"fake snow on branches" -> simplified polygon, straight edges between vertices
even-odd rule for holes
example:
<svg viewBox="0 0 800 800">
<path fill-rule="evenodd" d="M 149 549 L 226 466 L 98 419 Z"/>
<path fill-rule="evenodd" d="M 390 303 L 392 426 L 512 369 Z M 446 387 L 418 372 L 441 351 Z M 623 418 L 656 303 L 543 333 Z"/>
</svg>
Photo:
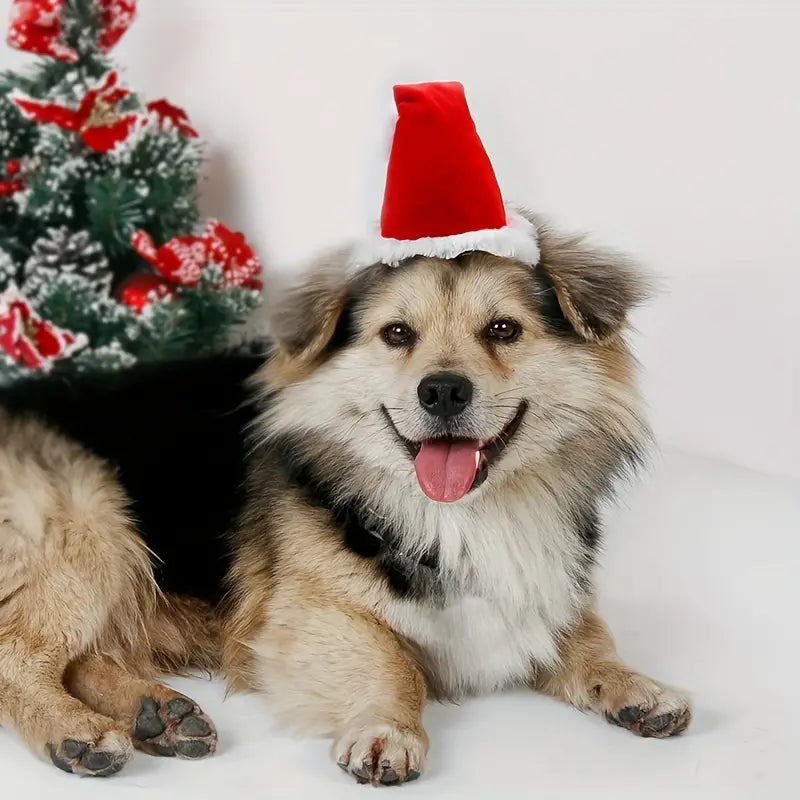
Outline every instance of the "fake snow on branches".
<svg viewBox="0 0 800 800">
<path fill-rule="evenodd" d="M 13 0 L 7 44 L 41 57 L 34 70 L 0 75 L 0 382 L 8 382 L 35 371 L 121 369 L 139 361 L 195 355 L 229 346 L 238 326 L 246 320 L 261 298 L 261 264 L 244 236 L 216 220 L 205 223 L 200 217 L 197 199 L 203 148 L 186 111 L 163 98 L 145 101 L 123 83 L 107 55 L 134 21 L 137 0 Z"/>
</svg>

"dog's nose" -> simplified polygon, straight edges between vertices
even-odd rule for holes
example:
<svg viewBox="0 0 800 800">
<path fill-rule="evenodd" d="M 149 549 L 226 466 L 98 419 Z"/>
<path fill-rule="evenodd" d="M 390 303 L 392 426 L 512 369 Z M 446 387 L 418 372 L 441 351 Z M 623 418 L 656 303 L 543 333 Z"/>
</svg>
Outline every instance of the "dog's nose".
<svg viewBox="0 0 800 800">
<path fill-rule="evenodd" d="M 473 384 L 467 377 L 447 371 L 430 375 L 424 378 L 418 386 L 418 395 L 421 406 L 430 413 L 439 417 L 451 417 L 461 413 L 471 402 L 473 394 Z"/>
</svg>

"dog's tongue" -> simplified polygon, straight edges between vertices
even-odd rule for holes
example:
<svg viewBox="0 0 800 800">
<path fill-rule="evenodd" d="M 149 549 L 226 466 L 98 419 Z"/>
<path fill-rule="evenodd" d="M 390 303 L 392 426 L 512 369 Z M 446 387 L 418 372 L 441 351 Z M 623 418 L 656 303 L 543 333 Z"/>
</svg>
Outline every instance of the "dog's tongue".
<svg viewBox="0 0 800 800">
<path fill-rule="evenodd" d="M 455 502 L 467 494 L 474 482 L 480 457 L 480 452 L 477 441 L 461 441 L 451 442 L 439 440 L 423 442 L 414 462 L 418 482 L 423 491 L 430 499 L 441 502 Z"/>
</svg>

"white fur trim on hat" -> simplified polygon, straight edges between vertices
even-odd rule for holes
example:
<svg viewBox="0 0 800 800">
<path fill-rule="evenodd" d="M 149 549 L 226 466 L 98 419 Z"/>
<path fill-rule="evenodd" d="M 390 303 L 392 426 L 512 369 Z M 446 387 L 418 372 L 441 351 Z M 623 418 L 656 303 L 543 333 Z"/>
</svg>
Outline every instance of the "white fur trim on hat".
<svg viewBox="0 0 800 800">
<path fill-rule="evenodd" d="M 426 237 L 410 240 L 403 240 L 381 237 L 374 237 L 356 244 L 351 260 L 350 271 L 354 273 L 365 267 L 380 263 L 395 267 L 408 258 L 420 256 L 449 259 L 470 251 L 482 251 L 503 257 L 513 258 L 533 266 L 538 263 L 540 255 L 536 228 L 530 221 L 513 209 L 507 209 L 507 225 L 502 228 L 477 230 L 443 237 Z"/>
</svg>

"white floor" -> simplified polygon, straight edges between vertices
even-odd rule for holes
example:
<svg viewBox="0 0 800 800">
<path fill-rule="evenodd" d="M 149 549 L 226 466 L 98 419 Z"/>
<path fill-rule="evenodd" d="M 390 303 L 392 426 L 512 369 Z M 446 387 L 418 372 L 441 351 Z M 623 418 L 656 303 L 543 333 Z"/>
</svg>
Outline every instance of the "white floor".
<svg viewBox="0 0 800 800">
<path fill-rule="evenodd" d="M 206 762 L 192 763 L 139 756 L 113 779 L 77 779 L 31 757 L 8 732 L 0 731 L 0 795 L 11 798 L 124 798 L 144 789 L 150 798 L 300 798 L 307 800 L 363 797 L 374 791 L 402 792 L 404 797 L 517 799 L 604 798 L 611 800 L 673 798 L 772 800 L 796 795 L 800 738 L 800 485 L 718 463 L 672 453 L 655 465 L 647 479 L 627 495 L 625 506 L 609 515 L 601 579 L 601 609 L 614 629 L 622 655 L 639 668 L 694 692 L 696 721 L 685 735 L 672 741 L 642 740 L 594 718 L 525 691 L 467 701 L 462 706 L 430 706 L 425 715 L 432 742 L 428 771 L 419 782 L 392 790 L 355 786 L 329 759 L 327 742 L 291 739 L 276 730 L 256 697 L 238 696 L 224 701 L 220 682 L 176 681 L 181 689 L 194 696 L 215 719 L 222 739 L 218 755 Z"/>
</svg>

